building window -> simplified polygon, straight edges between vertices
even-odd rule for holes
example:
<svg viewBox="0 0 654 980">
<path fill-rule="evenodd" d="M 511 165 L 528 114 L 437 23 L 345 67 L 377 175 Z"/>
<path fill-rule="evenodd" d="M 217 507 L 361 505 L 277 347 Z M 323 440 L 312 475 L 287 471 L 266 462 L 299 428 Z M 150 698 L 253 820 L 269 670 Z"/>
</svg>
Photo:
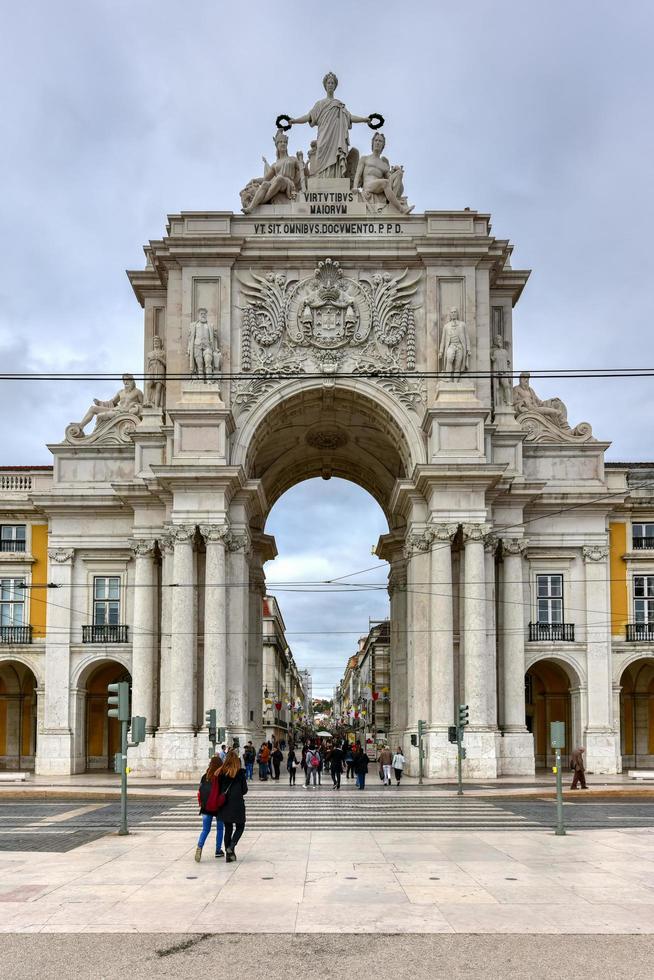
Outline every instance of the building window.
<svg viewBox="0 0 654 980">
<path fill-rule="evenodd" d="M 632 526 L 632 542 L 634 550 L 650 549 L 654 549 L 654 523 L 634 523 Z"/>
<path fill-rule="evenodd" d="M 26 548 L 26 525 L 0 525 L 0 551 L 5 552 L 25 552 Z"/>
<path fill-rule="evenodd" d="M 639 575 L 634 577 L 634 617 L 636 623 L 654 623 L 654 575 Z"/>
<path fill-rule="evenodd" d="M 25 578 L 0 578 L 0 625 L 8 627 L 21 626 L 25 624 Z"/>
<path fill-rule="evenodd" d="M 559 574 L 543 574 L 537 576 L 537 624 L 563 624 L 563 576 Z"/>
<path fill-rule="evenodd" d="M 93 606 L 93 626 L 119 625 L 120 620 L 120 576 L 95 576 L 94 581 Z"/>
</svg>

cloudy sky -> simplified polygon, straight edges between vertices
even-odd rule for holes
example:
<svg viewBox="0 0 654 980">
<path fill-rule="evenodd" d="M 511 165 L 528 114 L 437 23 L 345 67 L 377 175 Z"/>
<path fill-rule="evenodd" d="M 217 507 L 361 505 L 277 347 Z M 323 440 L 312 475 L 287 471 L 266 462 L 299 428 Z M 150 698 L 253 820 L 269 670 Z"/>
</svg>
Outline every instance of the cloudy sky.
<svg viewBox="0 0 654 980">
<path fill-rule="evenodd" d="M 0 219 L 3 235 L 0 287 L 0 371 L 140 371 L 141 314 L 123 271 L 143 265 L 142 244 L 163 234 L 165 215 L 180 210 L 239 209 L 238 190 L 259 171 L 262 152 L 271 157 L 274 120 L 279 112 L 303 114 L 322 93 L 321 78 L 328 68 L 340 75 L 339 93 L 355 113 L 383 112 L 389 157 L 405 166 L 407 191 L 418 210 L 472 208 L 493 214 L 493 232 L 515 242 L 514 265 L 534 269 L 515 318 L 515 364 L 525 368 L 653 366 L 651 319 L 654 131 L 652 127 L 654 7 L 642 0 L 561 2 L 406 0 L 345 0 L 234 4 L 212 0 L 33 0 L 4 6 L 0 39 Z M 370 547 L 384 526 L 380 511 L 361 491 L 335 480 L 301 485 L 280 501 L 269 518 L 281 552 L 271 579 L 330 578 L 371 564 Z M 49 463 L 45 442 L 60 440 L 66 423 L 80 416 L 92 396 L 107 398 L 116 384 L 0 381 L 0 465 Z M 614 440 L 609 459 L 652 459 L 652 381 L 538 381 L 539 395 L 564 397 L 572 424 L 586 418 L 600 438 Z M 295 654 L 316 671 L 322 692 L 336 679 L 360 629 L 385 610 L 383 597 L 361 593 L 351 596 L 280 595 Z M 336 622 L 354 631 L 350 637 L 323 634 Z"/>
</svg>

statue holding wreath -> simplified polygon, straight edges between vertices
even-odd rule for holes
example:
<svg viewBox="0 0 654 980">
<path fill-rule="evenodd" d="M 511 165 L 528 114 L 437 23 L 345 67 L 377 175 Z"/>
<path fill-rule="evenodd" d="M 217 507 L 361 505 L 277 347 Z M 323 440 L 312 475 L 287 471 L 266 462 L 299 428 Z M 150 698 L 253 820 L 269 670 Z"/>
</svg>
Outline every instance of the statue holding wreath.
<svg viewBox="0 0 654 980">
<path fill-rule="evenodd" d="M 353 123 L 366 123 L 373 128 L 379 128 L 373 121 L 377 117 L 380 126 L 384 120 L 376 114 L 363 117 L 351 114 L 344 103 L 334 98 L 334 93 L 339 81 L 333 72 L 328 72 L 323 79 L 326 97 L 318 101 L 306 115 L 295 118 L 283 115 L 276 122 L 286 130 L 291 126 L 306 123 L 317 128 L 315 163 L 311 168 L 311 175 L 323 178 L 342 178 L 348 175 L 349 131 Z M 282 120 L 287 120 L 288 125 L 284 126 Z"/>
</svg>

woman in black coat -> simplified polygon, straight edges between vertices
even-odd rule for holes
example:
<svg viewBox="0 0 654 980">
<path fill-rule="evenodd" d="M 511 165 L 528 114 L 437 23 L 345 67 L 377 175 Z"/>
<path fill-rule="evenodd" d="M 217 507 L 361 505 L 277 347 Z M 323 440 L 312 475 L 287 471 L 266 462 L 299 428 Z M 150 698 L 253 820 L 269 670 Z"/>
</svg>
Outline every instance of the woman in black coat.
<svg viewBox="0 0 654 980">
<path fill-rule="evenodd" d="M 230 750 L 225 759 L 219 774 L 219 784 L 221 793 L 226 795 L 225 805 L 218 810 L 217 818 L 224 824 L 225 831 L 224 838 L 226 863 L 236 861 L 235 848 L 244 831 L 246 819 L 246 814 L 244 798 L 248 791 L 247 781 L 245 771 L 241 766 L 239 756 L 234 750 Z"/>
<path fill-rule="evenodd" d="M 367 753 L 360 747 L 353 756 L 353 766 L 357 782 L 357 788 L 364 791 L 365 785 L 365 780 L 368 769 L 369 761 Z"/>
</svg>

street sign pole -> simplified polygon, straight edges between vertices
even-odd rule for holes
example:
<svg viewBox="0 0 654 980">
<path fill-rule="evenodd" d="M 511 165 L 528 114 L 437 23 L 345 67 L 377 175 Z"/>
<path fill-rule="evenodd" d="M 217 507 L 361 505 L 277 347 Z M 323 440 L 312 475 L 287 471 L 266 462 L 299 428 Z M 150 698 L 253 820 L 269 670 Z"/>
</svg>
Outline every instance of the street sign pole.
<svg viewBox="0 0 654 980">
<path fill-rule="evenodd" d="M 127 822 L 127 758 L 128 736 L 128 722 L 122 719 L 121 723 L 121 805 L 119 835 L 128 835 L 129 833 Z"/>
<path fill-rule="evenodd" d="M 463 729 L 459 726 L 457 726 L 457 779 L 458 781 L 457 796 L 463 796 L 462 775 L 462 743 Z"/>
<path fill-rule="evenodd" d="M 555 761 L 554 772 L 556 776 L 556 800 L 557 820 L 556 824 L 555 835 L 560 836 L 565 836 L 566 832 L 564 824 L 563 796 L 561 756 L 561 751 L 565 746 L 565 722 L 550 722 L 550 742 L 555 751 Z"/>
<path fill-rule="evenodd" d="M 419 719 L 418 724 L 418 737 L 419 759 L 419 777 L 418 781 L 419 785 L 423 785 L 423 762 L 424 758 L 423 749 L 423 737 L 425 722 Z"/>
</svg>

